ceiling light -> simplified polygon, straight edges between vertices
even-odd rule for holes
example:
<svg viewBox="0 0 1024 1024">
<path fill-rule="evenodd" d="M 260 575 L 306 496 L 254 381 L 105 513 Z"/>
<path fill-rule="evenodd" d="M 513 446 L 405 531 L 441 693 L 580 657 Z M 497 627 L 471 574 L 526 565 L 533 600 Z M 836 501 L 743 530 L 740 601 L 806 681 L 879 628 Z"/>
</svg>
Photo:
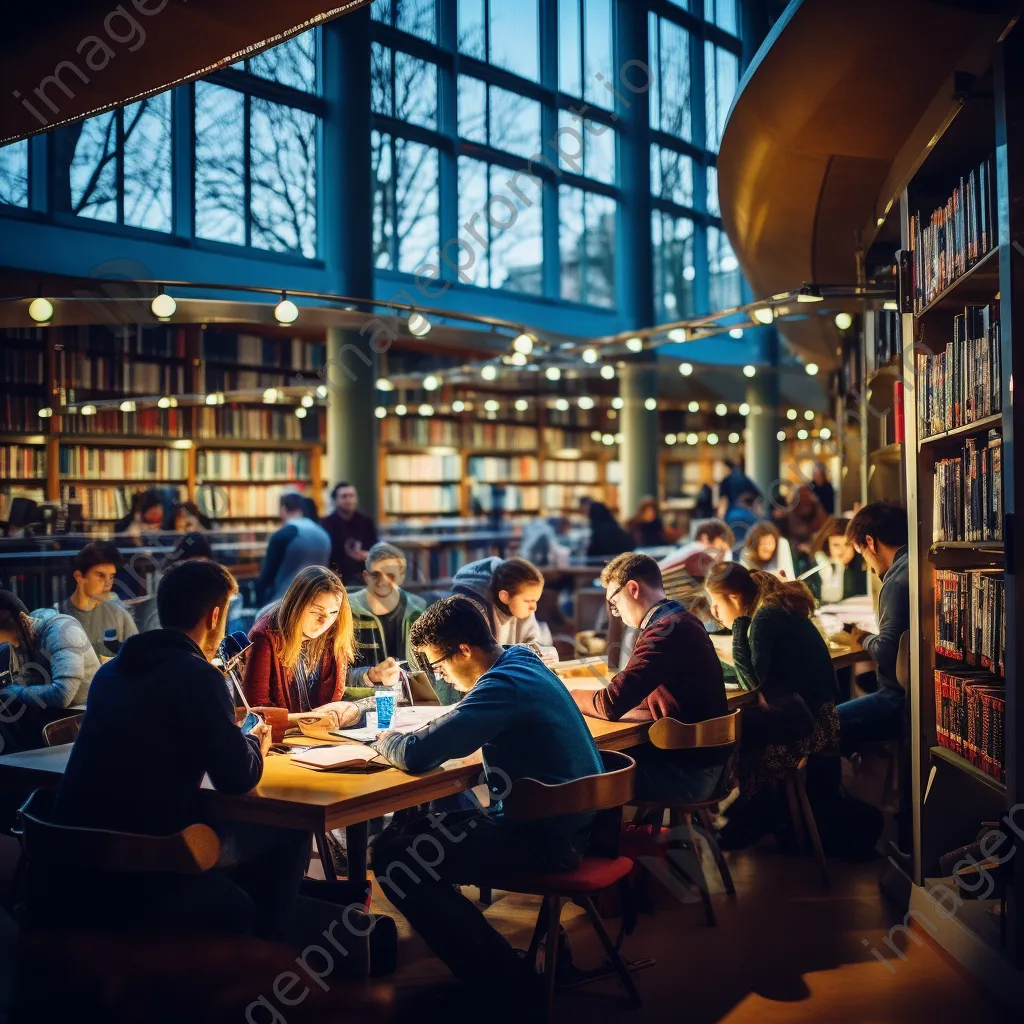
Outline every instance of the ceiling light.
<svg viewBox="0 0 1024 1024">
<path fill-rule="evenodd" d="M 465 409 L 465 403 L 461 400 L 458 399 L 454 401 L 453 400 L 451 408 L 454 413 L 462 413 Z"/>
<path fill-rule="evenodd" d="M 599 352 L 594 348 L 588 348 L 583 351 L 582 356 L 583 361 L 588 364 L 593 364 L 597 362 L 599 358 Z"/>
<path fill-rule="evenodd" d="M 589 396 L 580 396 L 577 402 L 580 409 L 585 410 L 590 410 L 594 408 L 595 403 L 593 398 Z"/>
<path fill-rule="evenodd" d="M 605 433 L 607 434 L 602 435 L 602 443 L 607 446 L 611 446 L 615 443 L 613 435 Z"/>
<path fill-rule="evenodd" d="M 898 304 L 896 300 L 886 300 L 883 304 L 883 310 L 890 311 L 898 311 Z"/>
<path fill-rule="evenodd" d="M 494 365 L 488 364 L 481 369 L 481 377 L 485 380 L 492 381 L 496 379 L 497 375 L 497 369 Z"/>
<path fill-rule="evenodd" d="M 805 369 L 807 374 L 813 376 L 817 375 L 819 368 L 816 363 L 811 362 L 806 364 Z"/>
<path fill-rule="evenodd" d="M 730 443 L 735 444 L 740 441 L 740 435 L 736 432 L 732 432 L 728 435 L 728 439 Z"/>
<path fill-rule="evenodd" d="M 631 352 L 638 353 L 642 351 L 644 346 L 643 340 L 639 337 L 631 337 L 625 341 L 625 347 Z"/>
<path fill-rule="evenodd" d="M 95 405 L 91 404 L 86 404 L 81 407 L 80 412 L 81 415 L 86 416 L 96 415 L 97 409 Z"/>
<path fill-rule="evenodd" d="M 837 328 L 842 331 L 848 330 L 852 326 L 853 318 L 851 314 L 847 312 L 840 312 L 835 315 L 834 321 Z"/>
<path fill-rule="evenodd" d="M 769 307 L 762 307 L 757 309 L 753 313 L 754 319 L 758 322 L 765 325 L 770 325 L 774 319 L 774 311 Z"/>
<path fill-rule="evenodd" d="M 526 366 L 528 361 L 527 356 L 519 352 L 514 352 L 508 357 L 507 361 L 512 365 L 520 367 Z"/>
<path fill-rule="evenodd" d="M 430 332 L 432 325 L 428 318 L 418 312 L 412 312 L 408 318 L 407 325 L 409 332 L 415 336 L 422 337 Z"/>
<path fill-rule="evenodd" d="M 824 440 L 828 440 L 831 436 L 831 430 L 827 427 L 823 427 L 820 431 L 820 437 Z"/>
<path fill-rule="evenodd" d="M 737 327 L 730 329 L 729 334 L 730 338 L 738 339 L 742 338 L 744 329 Z"/>
<path fill-rule="evenodd" d="M 212 406 L 217 404 L 217 399 L 216 394 L 210 394 L 205 397 L 205 404 Z"/>
<path fill-rule="evenodd" d="M 722 416 L 727 415 L 728 411 L 727 405 L 723 403 L 716 404 L 715 410 L 717 415 Z"/>
<path fill-rule="evenodd" d="M 488 412 L 497 412 L 500 408 L 500 404 L 497 400 L 491 399 L 484 402 L 484 410 Z"/>
<path fill-rule="evenodd" d="M 440 385 L 440 381 L 435 375 L 427 375 L 423 380 L 422 384 L 424 389 L 428 391 L 435 391 Z"/>
<path fill-rule="evenodd" d="M 677 435 L 672 433 L 665 435 L 665 445 L 675 445 L 677 440 Z"/>
<path fill-rule="evenodd" d="M 53 409 L 50 407 L 44 407 L 38 410 L 38 416 L 41 418 L 49 418 L 53 416 Z"/>
<path fill-rule="evenodd" d="M 175 313 L 176 307 L 176 302 L 173 297 L 162 291 L 154 297 L 151 303 L 151 310 L 154 316 L 161 320 L 167 320 Z"/>
<path fill-rule="evenodd" d="M 386 407 L 382 406 L 377 406 L 375 409 L 375 417 L 378 419 L 383 419 L 387 416 L 387 411 Z"/>
<path fill-rule="evenodd" d="M 693 446 L 697 444 L 699 440 L 698 434 L 692 432 L 687 434 L 686 439 L 686 444 Z"/>
<path fill-rule="evenodd" d="M 610 380 L 615 378 L 616 372 L 614 367 L 608 364 L 606 364 L 601 367 L 600 374 L 603 379 Z"/>
<path fill-rule="evenodd" d="M 687 341 L 687 333 L 685 328 L 673 328 L 667 332 L 667 338 L 671 341 L 677 343 L 683 343 Z"/>
<path fill-rule="evenodd" d="M 274 404 L 278 399 L 278 392 L 276 388 L 270 387 L 263 392 L 262 401 L 267 404 Z"/>
<path fill-rule="evenodd" d="M 556 410 L 563 412 L 568 411 L 569 407 L 569 403 L 567 399 L 563 398 L 556 399 L 555 406 Z"/>
<path fill-rule="evenodd" d="M 700 406 L 698 402 L 694 400 L 689 402 L 688 407 L 688 411 L 691 413 L 696 413 L 700 411 Z"/>
<path fill-rule="evenodd" d="M 781 442 L 786 440 L 786 432 L 783 430 L 779 430 L 777 433 L 777 440 Z"/>
<path fill-rule="evenodd" d="M 376 389 L 382 391 L 389 392 L 394 390 L 395 386 L 393 382 L 386 378 L 383 377 L 376 380 Z"/>
<path fill-rule="evenodd" d="M 743 375 L 749 378 L 753 378 L 756 374 L 756 367 L 752 365 L 748 364 L 743 367 Z"/>
<path fill-rule="evenodd" d="M 322 399 L 326 399 L 328 395 L 328 389 L 326 385 L 319 385 L 316 390 L 317 395 Z"/>
<path fill-rule="evenodd" d="M 310 408 L 314 405 L 314 400 L 313 396 L 307 394 L 301 397 L 300 404 L 307 409 Z"/>
<path fill-rule="evenodd" d="M 693 365 L 688 362 L 681 362 L 679 366 L 679 371 L 682 376 L 690 376 L 693 372 Z"/>
<path fill-rule="evenodd" d="M 421 417 L 429 417 L 434 415 L 434 407 L 426 402 L 418 407 L 418 412 Z"/>
<path fill-rule="evenodd" d="M 307 414 L 307 408 L 299 406 L 294 409 L 294 414 L 297 418 L 302 419 L 306 418 Z"/>
<path fill-rule="evenodd" d="M 718 435 L 713 432 L 707 434 L 706 440 L 709 445 L 715 445 L 718 443 L 719 439 Z"/>
<path fill-rule="evenodd" d="M 804 285 L 798 290 L 797 299 L 797 303 L 809 303 L 822 301 L 823 297 L 819 288 L 809 285 Z"/>
<path fill-rule="evenodd" d="M 515 411 L 523 412 L 527 411 L 529 407 L 529 403 L 526 399 L 520 398 L 515 401 L 514 405 Z"/>
<path fill-rule="evenodd" d="M 601 431 L 597 430 L 591 432 L 591 440 L 596 442 L 600 442 L 602 437 Z"/>
<path fill-rule="evenodd" d="M 171 402 L 170 397 L 164 396 L 159 399 L 157 403 L 157 407 L 161 409 L 165 409 L 170 408 Z"/>
<path fill-rule="evenodd" d="M 805 410 L 804 415 L 804 419 L 808 421 L 813 421 L 815 417 L 815 413 L 811 410 Z"/>
<path fill-rule="evenodd" d="M 750 407 L 748 403 L 744 402 L 739 405 L 738 410 L 739 414 L 743 416 L 747 416 L 750 412 Z"/>
<path fill-rule="evenodd" d="M 787 418 L 792 421 L 797 419 L 798 414 L 796 409 L 790 408 L 792 409 L 787 410 Z"/>
<path fill-rule="evenodd" d="M 548 380 L 554 382 L 560 380 L 562 374 L 560 368 L 556 366 L 550 366 L 545 371 L 545 375 Z"/>
<path fill-rule="evenodd" d="M 44 323 L 49 321 L 52 317 L 55 309 L 49 299 L 41 297 L 35 299 L 29 304 L 28 311 L 30 318 L 39 323 Z"/>
<path fill-rule="evenodd" d="M 530 334 L 524 332 L 518 335 L 513 342 L 513 350 L 518 353 L 527 356 L 531 354 L 534 348 L 534 340 Z"/>
<path fill-rule="evenodd" d="M 274 311 L 274 315 L 278 322 L 285 325 L 289 325 L 293 323 L 297 320 L 299 314 L 298 307 L 290 300 L 286 297 L 286 293 L 282 291 L 282 298 L 275 307 Z"/>
<path fill-rule="evenodd" d="M 396 415 L 401 416 L 405 416 L 408 411 L 407 406 L 401 403 L 395 406 L 395 410 Z"/>
<path fill-rule="evenodd" d="M 119 408 L 121 412 L 128 413 L 134 413 L 137 409 L 136 402 L 133 400 L 125 400 L 120 403 Z"/>
<path fill-rule="evenodd" d="M 644 404 L 647 411 L 653 411 L 657 409 L 657 398 L 650 397 L 645 400 Z"/>
<path fill-rule="evenodd" d="M 624 406 L 624 401 L 620 396 L 616 396 L 612 398 L 611 403 L 612 408 L 616 410 L 621 410 Z"/>
<path fill-rule="evenodd" d="M 808 437 L 808 431 L 805 429 L 800 429 L 797 433 L 798 439 L 802 440 L 806 440 Z"/>
</svg>

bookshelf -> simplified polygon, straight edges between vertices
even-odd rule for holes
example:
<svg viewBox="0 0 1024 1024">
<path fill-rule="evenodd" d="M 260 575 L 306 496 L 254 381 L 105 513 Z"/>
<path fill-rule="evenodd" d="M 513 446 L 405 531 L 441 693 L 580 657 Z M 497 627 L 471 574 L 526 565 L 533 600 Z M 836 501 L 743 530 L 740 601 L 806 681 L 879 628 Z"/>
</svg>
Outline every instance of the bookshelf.
<svg viewBox="0 0 1024 1024">
<path fill-rule="evenodd" d="M 965 902 L 952 919 L 937 914 L 930 893 L 940 883 L 939 856 L 974 840 L 984 822 L 1001 820 L 1020 801 L 1022 777 L 1020 670 L 1021 603 L 1013 555 L 1023 541 L 1015 508 L 1021 449 L 1013 443 L 1024 425 L 1012 402 L 1013 328 L 1024 312 L 1024 283 L 1012 251 L 1024 240 L 1024 156 L 1018 131 L 1024 107 L 1024 31 L 1017 25 L 1006 32 L 993 55 L 993 67 L 956 100 L 947 95 L 948 111 L 928 150 L 922 152 L 901 196 L 902 250 L 900 332 L 909 342 L 901 347 L 911 575 L 911 716 L 914 876 L 910 906 L 936 925 L 930 935 L 981 979 L 1004 991 L 1024 965 L 1024 886 L 1010 886 L 1004 908 L 994 899 Z"/>
</svg>

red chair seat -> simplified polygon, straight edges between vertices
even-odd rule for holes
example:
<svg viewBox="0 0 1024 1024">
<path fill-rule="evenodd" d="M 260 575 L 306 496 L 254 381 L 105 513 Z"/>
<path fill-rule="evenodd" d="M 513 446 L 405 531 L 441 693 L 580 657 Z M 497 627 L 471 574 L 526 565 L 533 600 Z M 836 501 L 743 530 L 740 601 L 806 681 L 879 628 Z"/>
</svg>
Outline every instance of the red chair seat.
<svg viewBox="0 0 1024 1024">
<path fill-rule="evenodd" d="M 561 895 L 566 896 L 599 892 L 610 887 L 628 875 L 634 866 L 630 858 L 621 856 L 616 858 L 585 857 L 574 870 L 563 872 L 528 874 L 502 880 L 494 880 L 487 883 L 493 888 L 532 895 Z"/>
</svg>

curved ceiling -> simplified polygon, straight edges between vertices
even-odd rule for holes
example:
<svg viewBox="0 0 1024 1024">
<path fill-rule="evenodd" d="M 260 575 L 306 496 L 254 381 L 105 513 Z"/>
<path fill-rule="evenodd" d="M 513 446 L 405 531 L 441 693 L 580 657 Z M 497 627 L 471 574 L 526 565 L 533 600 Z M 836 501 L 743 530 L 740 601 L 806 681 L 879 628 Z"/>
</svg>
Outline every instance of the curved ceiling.
<svg viewBox="0 0 1024 1024">
<path fill-rule="evenodd" d="M 0 47 L 0 145 L 169 89 L 273 45 L 314 25 L 366 5 L 368 0 L 180 0 L 50 0 L 46 3 L 21 4 L 6 13 Z"/>
<path fill-rule="evenodd" d="M 980 74 L 985 70 L 995 44 L 1012 15 L 983 0 L 941 3 L 930 0 L 794 0 L 773 28 L 745 74 L 726 125 L 717 165 L 723 222 L 746 278 L 759 299 L 804 283 L 850 285 L 858 283 L 857 248 L 868 251 L 885 217 L 934 133 L 941 130 L 959 107 L 953 86 L 953 71 Z M 779 323 L 781 333 L 795 350 L 829 368 L 837 365 L 837 333 L 830 317 L 812 316 L 796 323 Z M 894 215 L 885 228 L 894 251 L 899 237 Z"/>
</svg>

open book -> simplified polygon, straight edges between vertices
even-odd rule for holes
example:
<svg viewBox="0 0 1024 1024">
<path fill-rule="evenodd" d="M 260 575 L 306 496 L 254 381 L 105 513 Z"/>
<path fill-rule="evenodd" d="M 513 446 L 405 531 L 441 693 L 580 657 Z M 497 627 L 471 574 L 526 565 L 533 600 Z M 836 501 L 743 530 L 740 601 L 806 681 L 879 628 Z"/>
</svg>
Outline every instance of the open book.
<svg viewBox="0 0 1024 1024">
<path fill-rule="evenodd" d="M 358 767 L 366 765 L 376 757 L 376 751 L 369 747 L 352 744 L 340 744 L 336 745 L 317 747 L 295 752 L 290 756 L 293 762 L 304 767 L 319 770 L 328 770 L 347 766 Z"/>
</svg>

